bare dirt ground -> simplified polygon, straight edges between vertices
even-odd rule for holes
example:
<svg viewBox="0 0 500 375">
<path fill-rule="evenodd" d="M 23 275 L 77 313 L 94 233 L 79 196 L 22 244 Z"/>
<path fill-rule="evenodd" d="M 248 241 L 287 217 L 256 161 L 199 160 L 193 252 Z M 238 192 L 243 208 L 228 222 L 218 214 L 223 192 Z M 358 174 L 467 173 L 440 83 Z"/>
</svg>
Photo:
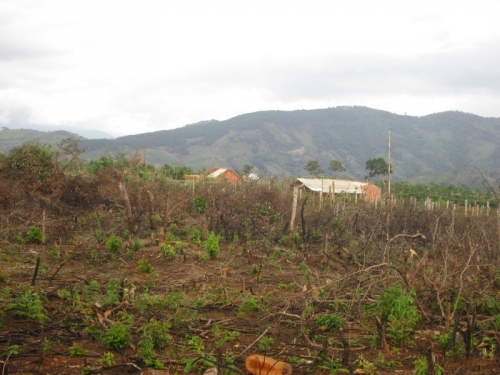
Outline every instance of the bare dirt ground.
<svg viewBox="0 0 500 375">
<path fill-rule="evenodd" d="M 364 294 L 354 296 L 359 280 L 347 276 L 360 271 L 357 267 L 344 267 L 347 261 L 336 253 L 326 260 L 324 255 L 310 254 L 307 258 L 299 252 L 286 250 L 267 256 L 254 248 L 252 255 L 237 246 L 229 250 L 226 244 L 217 259 L 198 261 L 202 249 L 191 244 L 174 260 L 167 259 L 156 245 L 113 257 L 103 246 L 92 252 L 92 259 L 75 246 L 62 246 L 51 253 L 48 246 L 3 247 L 1 268 L 8 277 L 8 286 L 17 291 L 22 283 L 31 284 L 35 267 L 34 260 L 40 256 L 41 269 L 33 289 L 45 295 L 48 320 L 42 325 L 24 318 L 10 316 L 0 334 L 4 354 L 14 344 L 21 346 L 20 355 L 3 356 L 9 374 L 71 374 L 94 373 L 121 374 L 136 371 L 146 373 L 144 360 L 137 353 L 138 328 L 151 320 L 171 322 L 171 339 L 165 349 L 157 351 L 157 358 L 166 367 L 151 374 L 184 373 L 184 359 L 213 358 L 215 363 L 200 362 L 194 373 L 225 363 L 224 358 L 230 353 L 233 367 L 245 373 L 243 362 L 246 355 L 260 353 L 292 362 L 294 373 L 341 373 L 327 368 L 321 355 L 341 363 L 347 350 L 346 366 L 338 366 L 354 373 L 413 374 L 415 359 L 426 356 L 430 346 L 447 373 L 468 374 L 492 374 L 500 372 L 500 364 L 496 355 L 491 360 L 478 356 L 459 358 L 442 356 L 432 337 L 443 328 L 433 322 L 422 321 L 414 333 L 412 343 L 402 348 L 383 350 L 377 349 L 373 324 L 368 317 L 363 321 L 351 315 L 352 308 L 347 306 L 342 312 L 337 308 L 339 301 L 352 307 L 371 297 Z M 123 349 L 112 351 L 116 364 L 103 364 L 102 355 L 111 351 L 88 332 L 87 327 L 105 328 L 120 320 L 120 311 L 133 316 L 132 333 Z M 82 292 L 79 300 L 74 297 L 94 280 L 100 285 L 104 294 L 106 285 L 114 279 L 136 287 L 134 299 L 124 297 L 113 306 L 101 307 L 102 302 L 92 304 Z M 345 349 L 339 334 L 329 332 L 315 323 L 319 315 L 334 312 L 344 319 L 343 337 L 349 344 L 349 350 Z M 202 352 L 193 349 L 188 342 L 194 336 L 201 339 L 204 348 Z M 137 261 L 146 259 L 152 268 L 149 272 L 140 272 Z M 70 355 L 69 347 L 80 346 L 86 351 L 81 355 Z M 156 305 L 140 297 L 148 294 L 161 299 Z M 251 297 L 257 303 L 246 312 L 242 308 Z M 233 332 L 233 336 L 224 341 L 224 332 Z M 71 296 L 62 298 L 62 291 L 71 291 Z M 262 345 L 262 337 L 272 343 L 268 346 Z"/>
</svg>

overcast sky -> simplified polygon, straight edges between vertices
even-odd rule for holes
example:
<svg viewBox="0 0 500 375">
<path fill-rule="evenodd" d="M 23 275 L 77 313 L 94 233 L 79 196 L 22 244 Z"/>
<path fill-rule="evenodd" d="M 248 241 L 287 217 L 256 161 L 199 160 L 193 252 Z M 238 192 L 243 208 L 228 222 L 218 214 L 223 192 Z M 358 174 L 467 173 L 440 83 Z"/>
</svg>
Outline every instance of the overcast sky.
<svg viewBox="0 0 500 375">
<path fill-rule="evenodd" d="M 350 1 L 202 0 L 198 1 L 138 0 L 0 0 L 0 126 L 28 128 L 32 125 L 48 125 L 60 129 L 96 129 L 117 136 L 169 129 L 204 120 L 224 120 L 240 114 L 264 110 L 316 109 L 344 105 L 361 105 L 402 114 L 423 115 L 450 110 L 458 110 L 488 117 L 500 117 L 500 1 Z"/>
</svg>

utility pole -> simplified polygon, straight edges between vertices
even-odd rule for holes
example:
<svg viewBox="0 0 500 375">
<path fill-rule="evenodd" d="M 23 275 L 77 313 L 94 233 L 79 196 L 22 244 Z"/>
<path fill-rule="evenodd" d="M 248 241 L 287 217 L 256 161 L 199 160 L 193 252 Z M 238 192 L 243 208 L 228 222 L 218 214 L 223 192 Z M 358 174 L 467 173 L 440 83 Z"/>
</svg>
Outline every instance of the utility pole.
<svg viewBox="0 0 500 375">
<path fill-rule="evenodd" d="M 387 172 L 388 178 L 388 192 L 386 210 L 386 226 L 387 228 L 386 233 L 386 237 L 388 241 L 390 237 L 389 229 L 390 225 L 391 200 L 391 149 L 390 134 L 390 130 L 388 133 L 388 168 Z"/>
</svg>

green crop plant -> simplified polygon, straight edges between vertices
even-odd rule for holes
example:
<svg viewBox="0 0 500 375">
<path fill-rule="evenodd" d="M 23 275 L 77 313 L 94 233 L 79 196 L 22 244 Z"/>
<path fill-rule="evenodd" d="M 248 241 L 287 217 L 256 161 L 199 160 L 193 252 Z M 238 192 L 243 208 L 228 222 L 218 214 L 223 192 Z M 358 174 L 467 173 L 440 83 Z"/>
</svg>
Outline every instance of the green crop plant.
<svg viewBox="0 0 500 375">
<path fill-rule="evenodd" d="M 101 303 L 104 307 L 108 307 L 112 306 L 117 305 L 121 302 L 120 297 L 122 290 L 122 288 L 120 280 L 116 278 L 111 278 L 106 285 L 106 290 L 105 294 L 101 298 Z"/>
<path fill-rule="evenodd" d="M 299 267 L 303 273 L 303 282 L 305 283 L 309 283 L 310 280 L 311 272 L 310 268 L 303 262 L 302 261 L 299 265 Z"/>
<path fill-rule="evenodd" d="M 403 288 L 401 284 L 397 284 L 386 288 L 376 302 L 367 306 L 367 310 L 372 310 L 380 316 L 381 323 L 385 325 L 388 336 L 395 342 L 402 346 L 406 343 L 410 342 L 410 336 L 419 320 L 419 315 L 416 306 L 414 305 L 415 293 L 413 289 L 407 292 Z"/>
<path fill-rule="evenodd" d="M 102 358 L 98 359 L 97 362 L 99 365 L 107 367 L 112 366 L 116 364 L 114 357 L 114 354 L 110 352 L 107 352 L 103 354 Z"/>
<path fill-rule="evenodd" d="M 240 333 L 236 331 L 224 330 L 223 331 L 219 324 L 215 324 L 213 328 L 214 335 L 215 339 L 215 343 L 218 348 L 222 346 L 224 343 L 229 342 L 236 340 L 239 336 Z"/>
<path fill-rule="evenodd" d="M 141 258 L 138 262 L 138 267 L 137 265 L 138 270 L 144 273 L 148 273 L 153 271 L 154 269 L 154 267 L 149 263 L 148 259 L 144 258 Z"/>
<path fill-rule="evenodd" d="M 263 353 L 267 353 L 270 349 L 274 343 L 274 338 L 265 336 L 261 338 L 258 344 L 258 352 Z"/>
<path fill-rule="evenodd" d="M 142 242 L 138 237 L 134 237 L 131 244 L 130 243 L 130 248 L 135 251 L 137 251 L 143 248 L 144 248 L 144 244 Z"/>
<path fill-rule="evenodd" d="M 187 243 L 185 242 L 178 242 L 177 244 L 176 242 L 175 249 L 178 251 L 182 254 L 184 250 L 187 246 Z"/>
<path fill-rule="evenodd" d="M 204 197 L 200 196 L 196 196 L 192 198 L 192 204 L 195 211 L 196 212 L 201 214 L 206 212 L 208 206 L 208 202 L 207 201 Z"/>
<path fill-rule="evenodd" d="M 362 355 L 360 355 L 356 361 L 355 361 L 357 369 L 362 371 L 355 371 L 359 373 L 372 375 L 376 373 L 376 366 Z"/>
<path fill-rule="evenodd" d="M 189 232 L 189 237 L 192 242 L 198 245 L 201 245 L 202 241 L 201 239 L 202 233 L 200 229 L 198 228 L 192 228 Z"/>
<path fill-rule="evenodd" d="M 416 375 L 427 375 L 428 373 L 428 361 L 426 357 L 419 356 L 416 360 L 415 359 L 414 366 L 415 366 L 414 373 Z M 443 366 L 439 364 L 435 364 L 434 366 L 434 370 L 433 374 L 436 375 L 442 375 L 444 374 L 444 370 Z"/>
<path fill-rule="evenodd" d="M 24 237 L 22 232 L 18 232 L 17 237 L 17 242 L 19 246 L 23 246 L 25 245 L 27 241 Z"/>
<path fill-rule="evenodd" d="M 133 316 L 127 314 L 123 312 L 119 312 L 116 316 L 120 319 L 115 322 L 105 330 L 102 336 L 101 340 L 104 345 L 111 350 L 117 350 L 124 349 L 127 345 L 129 337 L 131 333 L 131 325 L 133 321 Z"/>
<path fill-rule="evenodd" d="M 204 248 L 210 258 L 210 259 L 214 259 L 219 255 L 220 251 L 220 246 L 219 244 L 220 236 L 216 235 L 215 234 L 214 232 L 210 232 L 209 236 L 208 236 L 203 245 Z"/>
<path fill-rule="evenodd" d="M 253 297 L 250 296 L 243 300 L 239 308 L 238 313 L 238 317 L 244 317 L 246 313 L 253 311 L 258 311 L 260 307 L 259 304 L 258 300 Z"/>
<path fill-rule="evenodd" d="M 26 233 L 26 238 L 27 242 L 32 243 L 41 243 L 42 241 L 42 232 L 39 228 L 35 227 L 30 227 Z"/>
<path fill-rule="evenodd" d="M 167 259 L 172 260 L 174 260 L 177 256 L 177 255 L 173 246 L 169 244 L 163 243 L 161 245 L 160 243 L 159 249 L 160 253 L 164 255 Z"/>
<path fill-rule="evenodd" d="M 116 253 L 120 252 L 123 248 L 124 245 L 122 240 L 120 237 L 113 235 L 106 242 L 106 247 L 108 251 L 112 253 Z"/>
<path fill-rule="evenodd" d="M 43 306 L 43 302 L 46 297 L 34 291 L 33 291 L 28 287 L 24 288 L 20 293 L 14 291 L 7 286 L 0 291 L 0 306 L 4 306 L 8 310 L 15 316 L 23 318 L 36 320 L 38 323 L 42 324 L 49 319 L 46 315 L 47 311 Z"/>
<path fill-rule="evenodd" d="M 322 357 L 317 357 L 318 369 L 326 370 L 330 375 L 345 374 L 350 374 L 350 371 L 342 366 L 342 364 L 338 361 L 336 359 L 324 356 L 320 356 Z"/>
<path fill-rule="evenodd" d="M 331 332 L 335 332 L 344 327 L 344 320 L 339 316 L 335 314 L 326 314 L 321 316 L 316 319 L 316 325 L 319 327 L 325 327 L 326 330 Z"/>
<path fill-rule="evenodd" d="M 84 349 L 82 345 L 78 344 L 74 344 L 74 345 L 69 347 L 69 355 L 70 357 L 81 356 L 85 355 L 87 352 L 88 351 Z"/>
<path fill-rule="evenodd" d="M 164 364 L 157 359 L 157 355 L 155 349 L 163 350 L 171 340 L 171 336 L 168 334 L 171 327 L 169 323 L 165 322 L 160 322 L 153 320 L 146 325 L 140 328 L 141 336 L 138 345 L 138 355 L 144 359 L 147 366 L 152 368 L 161 369 L 165 368 Z"/>
</svg>

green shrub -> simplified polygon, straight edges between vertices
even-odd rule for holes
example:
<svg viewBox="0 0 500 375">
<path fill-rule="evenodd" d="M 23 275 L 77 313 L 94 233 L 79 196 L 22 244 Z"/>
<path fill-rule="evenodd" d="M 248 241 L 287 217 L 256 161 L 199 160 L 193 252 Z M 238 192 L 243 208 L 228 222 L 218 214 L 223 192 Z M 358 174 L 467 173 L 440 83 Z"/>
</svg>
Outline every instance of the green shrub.
<svg viewBox="0 0 500 375">
<path fill-rule="evenodd" d="M 27 232 L 26 234 L 27 236 L 27 241 L 31 243 L 41 243 L 42 241 L 42 232 L 39 228 L 35 227 L 30 227 Z"/>
<path fill-rule="evenodd" d="M 116 253 L 120 252 L 123 248 L 123 242 L 121 238 L 117 236 L 114 235 L 110 237 L 106 243 L 106 247 L 108 251 L 112 253 Z"/>
<path fill-rule="evenodd" d="M 195 244 L 200 245 L 201 243 L 201 236 L 202 234 L 200 229 L 198 228 L 192 228 L 189 233 L 189 237 Z"/>
<path fill-rule="evenodd" d="M 131 325 L 133 317 L 122 312 L 118 313 L 120 320 L 114 323 L 103 333 L 102 338 L 102 342 L 108 349 L 113 350 L 117 350 L 124 349 L 127 345 L 128 341 L 131 331 Z"/>
<path fill-rule="evenodd" d="M 163 243 L 161 245 L 160 243 L 159 250 L 161 254 L 162 254 L 168 259 L 172 260 L 176 258 L 177 256 L 175 250 L 172 245 Z"/>
<path fill-rule="evenodd" d="M 192 203 L 194 210 L 198 213 L 205 213 L 208 206 L 208 202 L 207 201 L 204 197 L 200 196 L 196 196 L 192 199 Z"/>
<path fill-rule="evenodd" d="M 367 309 L 372 310 L 379 314 L 382 323 L 387 327 L 386 331 L 389 337 L 398 343 L 403 344 L 410 340 L 410 335 L 419 320 L 419 315 L 416 306 L 414 305 L 415 293 L 413 289 L 406 293 L 402 285 L 397 284 L 388 288 L 382 293 L 377 302 L 368 306 Z"/>
<path fill-rule="evenodd" d="M 45 297 L 28 289 L 18 294 L 16 294 L 13 290 L 7 287 L 2 289 L 0 296 L 0 306 L 4 306 L 15 316 L 35 320 L 42 324 L 48 319 L 46 310 L 43 306 L 43 301 Z"/>
<path fill-rule="evenodd" d="M 79 345 L 80 344 L 76 344 L 74 345 L 69 347 L 69 355 L 70 357 L 81 356 L 85 355 L 87 352 L 88 351 L 84 349 L 83 346 Z"/>
<path fill-rule="evenodd" d="M 150 272 L 154 270 L 154 267 L 149 263 L 148 259 L 144 258 L 141 258 L 138 262 L 138 270 L 144 273 L 146 273 Z"/>
<path fill-rule="evenodd" d="M 135 236 L 130 246 L 132 250 L 137 251 L 144 247 L 144 245 L 140 239 L 136 237 Z"/>
<path fill-rule="evenodd" d="M 20 176 L 31 175 L 37 180 L 45 180 L 54 169 L 53 156 L 53 152 L 50 145 L 48 146 L 44 146 L 34 143 L 28 143 L 12 149 L 8 158 L 8 168 L 12 171 L 15 176 Z"/>
<path fill-rule="evenodd" d="M 259 310 L 259 304 L 258 300 L 251 296 L 244 299 L 239 308 L 238 315 L 238 317 L 243 317 L 246 313 Z"/>
<path fill-rule="evenodd" d="M 215 235 L 214 232 L 210 232 L 209 236 L 208 237 L 204 243 L 203 246 L 208 255 L 209 255 L 210 259 L 214 259 L 219 255 L 220 251 L 220 246 L 219 244 L 220 236 Z"/>
<path fill-rule="evenodd" d="M 329 331 L 336 331 L 344 326 L 344 323 L 343 318 L 335 314 L 327 314 L 321 316 L 317 318 L 316 323 L 318 327 L 324 327 Z"/>
</svg>

